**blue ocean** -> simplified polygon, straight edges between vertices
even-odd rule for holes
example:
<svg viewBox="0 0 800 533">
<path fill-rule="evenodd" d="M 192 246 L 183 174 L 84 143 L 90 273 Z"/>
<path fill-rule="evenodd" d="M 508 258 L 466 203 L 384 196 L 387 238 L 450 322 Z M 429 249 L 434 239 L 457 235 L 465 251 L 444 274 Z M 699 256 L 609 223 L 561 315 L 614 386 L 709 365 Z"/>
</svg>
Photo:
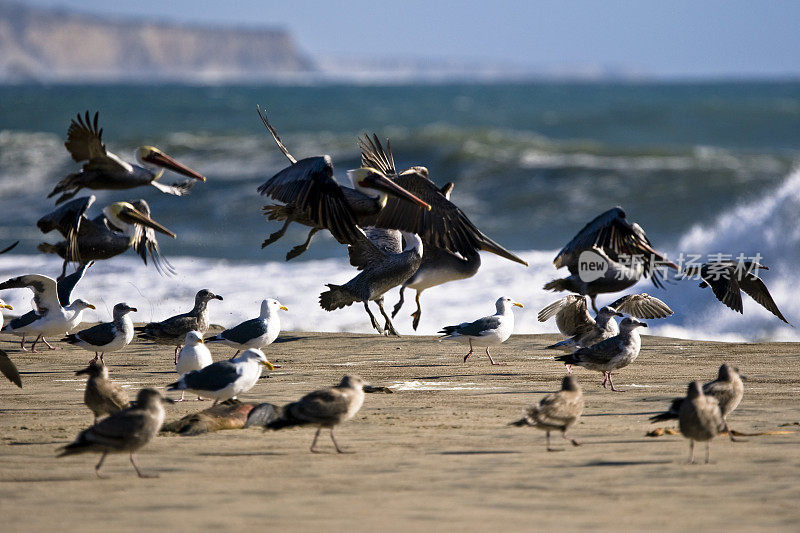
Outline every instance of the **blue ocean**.
<svg viewBox="0 0 800 533">
<path fill-rule="evenodd" d="M 46 195 L 60 178 L 78 168 L 62 145 L 70 119 L 78 112 L 99 110 L 107 149 L 129 159 L 139 145 L 153 145 L 209 177 L 184 197 L 168 196 L 151 187 L 120 191 L 89 191 L 99 197 L 94 210 L 114 201 L 146 198 L 156 219 L 179 235 L 175 240 L 159 235 L 162 252 L 177 269 L 175 277 L 163 277 L 131 252 L 94 266 L 75 293 L 99 307 L 87 320 L 107 320 L 114 303 L 124 300 L 139 309 L 135 321 L 158 319 L 189 309 L 195 292 L 206 286 L 226 299 L 210 305 L 212 321 L 227 326 L 257 315 L 261 298 L 276 297 L 291 310 L 283 316 L 284 329 L 370 332 L 369 321 L 360 305 L 329 313 L 317 305 L 325 283 L 343 283 L 357 273 L 347 263 L 347 252 L 325 232 L 318 234 L 309 252 L 287 264 L 285 252 L 304 240 L 308 229 L 294 224 L 283 239 L 262 250 L 261 241 L 280 226 L 263 218 L 257 187 L 288 164 L 255 112 L 260 103 L 294 157 L 330 154 L 339 180 L 346 182 L 346 170 L 360 166 L 357 136 L 373 132 L 390 139 L 398 168 L 424 164 L 437 184 L 454 181 L 453 201 L 488 235 L 530 262 L 528 268 L 484 253 L 482 269 L 472 278 L 430 289 L 422 295 L 423 315 L 418 333 L 433 334 L 444 325 L 492 314 L 496 297 L 509 295 L 527 306 L 517 312 L 516 333 L 556 332 L 555 325 L 536 321 L 537 310 L 561 296 L 541 289 L 548 280 L 568 275 L 551 264 L 557 252 L 588 220 L 618 204 L 646 230 L 655 248 L 676 259 L 681 254 L 758 256 L 770 269 L 761 275 L 789 322 L 800 324 L 800 312 L 794 292 L 800 251 L 800 82 L 675 83 L 556 83 L 377 86 L 41 86 L 0 86 L 0 247 L 21 240 L 14 252 L 0 256 L 0 278 L 35 272 L 57 276 L 62 260 L 36 251 L 37 243 L 58 241 L 57 235 L 41 235 L 34 222 L 55 205 Z M 800 340 L 799 333 L 744 296 L 744 316 L 727 309 L 696 281 L 673 280 L 660 290 L 644 279 L 630 291 L 656 294 L 676 311 L 672 318 L 651 321 L 649 333 L 686 338 L 739 341 Z M 412 291 L 395 323 L 400 333 L 411 334 Z M 12 290 L 1 296 L 18 309 L 28 310 L 30 291 Z M 396 289 L 385 296 L 390 307 L 397 301 Z M 181 176 L 165 175 L 164 182 L 181 181 Z"/>
</svg>

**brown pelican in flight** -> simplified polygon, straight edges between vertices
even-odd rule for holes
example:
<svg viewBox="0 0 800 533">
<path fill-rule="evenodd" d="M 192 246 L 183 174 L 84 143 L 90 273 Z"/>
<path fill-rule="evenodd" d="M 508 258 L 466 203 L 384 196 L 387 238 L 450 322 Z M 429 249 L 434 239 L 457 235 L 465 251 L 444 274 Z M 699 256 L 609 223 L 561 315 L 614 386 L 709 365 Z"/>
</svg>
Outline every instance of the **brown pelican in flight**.
<svg viewBox="0 0 800 533">
<path fill-rule="evenodd" d="M 443 248 L 466 255 L 478 250 L 486 250 L 526 265 L 524 261 L 485 236 L 458 207 L 451 203 L 428 177 L 428 170 L 423 167 L 414 167 L 398 175 L 385 172 L 394 168 L 390 149 L 384 152 L 376 137 L 374 150 L 361 158 L 371 164 L 349 172 L 354 188 L 340 186 L 333 177 L 333 166 L 329 156 L 312 157 L 298 161 L 290 154 L 259 108 L 259 115 L 281 150 L 292 163 L 259 187 L 258 192 L 285 204 L 281 206 L 264 206 L 271 220 L 285 220 L 284 227 L 264 241 L 263 247 L 279 239 L 292 221 L 312 227 L 307 242 L 289 252 L 288 260 L 306 250 L 313 235 L 321 229 L 327 229 L 341 243 L 350 244 L 360 237 L 358 228 L 373 227 L 403 231 L 417 234 L 426 246 Z M 362 143 L 362 153 L 368 144 Z"/>
<path fill-rule="evenodd" d="M 151 185 L 165 193 L 181 196 L 189 192 L 196 180 L 206 181 L 204 176 L 178 162 L 155 147 L 142 145 L 136 152 L 136 158 L 139 164 L 132 164 L 107 151 L 102 141 L 103 130 L 98 128 L 98 112 L 91 121 L 88 110 L 84 116 L 77 114 L 77 119 L 72 120 L 68 130 L 65 146 L 76 162 L 85 162 L 79 172 L 70 174 L 61 180 L 49 194 L 48 198 L 60 193 L 57 204 L 70 199 L 83 188 L 98 190 L 113 190 L 128 189 L 140 186 Z M 171 185 L 166 185 L 159 182 L 166 168 L 193 179 Z"/>
<path fill-rule="evenodd" d="M 55 244 L 42 243 L 37 247 L 41 252 L 57 254 L 64 259 L 61 277 L 65 275 L 67 263 L 72 262 L 83 264 L 91 260 L 105 260 L 120 254 L 133 247 L 146 265 L 149 257 L 161 275 L 174 274 L 174 267 L 161 255 L 155 235 L 155 230 L 175 238 L 174 233 L 151 218 L 148 204 L 143 200 L 131 202 L 116 202 L 104 207 L 102 214 L 90 220 L 85 213 L 95 200 L 95 195 L 71 200 L 40 219 L 36 224 L 44 234 L 57 229 L 66 239 Z"/>
<path fill-rule="evenodd" d="M 678 271 L 679 267 L 653 248 L 642 227 L 627 220 L 625 213 L 620 207 L 615 207 L 599 215 L 585 226 L 558 254 L 553 262 L 556 268 L 568 267 L 571 276 L 554 280 L 544 286 L 545 290 L 561 291 L 565 290 L 590 297 L 593 310 L 597 312 L 595 299 L 598 294 L 619 292 L 628 288 L 637 283 L 642 276 L 651 278 L 656 287 L 663 288 L 663 267 L 668 267 Z"/>
</svg>

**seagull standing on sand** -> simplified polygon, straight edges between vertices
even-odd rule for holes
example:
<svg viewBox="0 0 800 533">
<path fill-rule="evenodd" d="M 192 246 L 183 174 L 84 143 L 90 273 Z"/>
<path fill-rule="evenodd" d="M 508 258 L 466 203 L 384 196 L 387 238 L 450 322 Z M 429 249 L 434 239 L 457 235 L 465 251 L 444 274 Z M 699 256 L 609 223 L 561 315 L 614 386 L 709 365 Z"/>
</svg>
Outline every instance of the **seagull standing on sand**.
<svg viewBox="0 0 800 533">
<path fill-rule="evenodd" d="M 571 338 L 546 347 L 548 349 L 560 349 L 571 352 L 578 348 L 590 346 L 618 334 L 619 328 L 614 317 L 628 314 L 636 318 L 656 319 L 668 317 L 674 313 L 663 301 L 646 293 L 623 296 L 611 304 L 600 308 L 595 318 L 590 317 L 586 303 L 585 296 L 569 295 L 543 308 L 538 315 L 538 321 L 543 322 L 555 316 L 559 332 Z"/>
<path fill-rule="evenodd" d="M 509 424 L 517 426 L 533 426 L 546 432 L 546 443 L 547 451 L 562 451 L 550 447 L 550 431 L 561 431 L 563 439 L 570 441 L 573 446 L 579 446 L 578 441 L 567 437 L 566 432 L 580 417 L 584 409 L 584 402 L 581 388 L 572 374 L 563 377 L 561 390 L 546 396 L 536 405 L 529 407 L 524 418 Z"/>
<path fill-rule="evenodd" d="M 345 375 L 338 386 L 311 392 L 300 399 L 283 407 L 280 418 L 265 425 L 267 429 L 278 430 L 289 427 L 310 425 L 318 427 L 310 448 L 310 452 L 317 453 L 316 444 L 322 428 L 329 428 L 331 438 L 338 453 L 346 453 L 340 447 L 335 439 L 334 430 L 337 425 L 354 417 L 361 407 L 364 400 L 364 381 L 360 377 L 353 375 Z"/>
<path fill-rule="evenodd" d="M 472 322 L 451 326 L 446 326 L 438 332 L 443 334 L 440 340 L 453 339 L 461 342 L 468 341 L 470 348 L 464 359 L 465 363 L 473 351 L 473 345 L 486 348 L 486 353 L 492 365 L 503 364 L 495 362 L 489 352 L 489 347 L 505 342 L 513 332 L 514 326 L 514 317 L 511 306 L 523 307 L 522 303 L 514 302 L 511 298 L 501 297 L 496 302 L 496 314 L 491 316 L 481 318 Z"/>
<path fill-rule="evenodd" d="M 715 398 L 718 402 L 725 427 L 731 440 L 736 441 L 734 436 L 727 423 L 727 415 L 734 411 L 742 400 L 744 389 L 743 381 L 745 377 L 740 374 L 739 369 L 724 362 L 719 369 L 717 379 L 703 385 L 702 390 L 705 395 Z M 672 402 L 668 411 L 650 418 L 650 422 L 655 422 L 679 418 L 681 406 L 685 398 L 676 398 Z"/>
<path fill-rule="evenodd" d="M 237 349 L 235 356 L 245 349 L 261 349 L 275 341 L 280 333 L 280 320 L 278 310 L 288 311 L 288 308 L 275 299 L 269 298 L 262 301 L 259 317 L 247 320 L 232 328 L 226 330 L 215 336 L 206 338 L 204 342 L 219 342 Z"/>
<path fill-rule="evenodd" d="M 89 362 L 88 368 L 77 371 L 76 375 L 88 375 L 84 396 L 84 402 L 94 414 L 94 421 L 95 425 L 101 416 L 114 414 L 129 406 L 130 402 L 127 393 L 121 386 L 110 381 L 107 366 L 97 357 Z"/>
<path fill-rule="evenodd" d="M 186 334 L 183 346 L 178 354 L 176 361 L 176 372 L 182 376 L 189 372 L 202 369 L 212 364 L 213 362 L 209 349 L 205 346 L 202 334 L 198 331 L 191 331 Z M 184 401 L 185 389 L 180 396 L 179 402 Z M 197 397 L 199 401 L 204 400 L 199 396 Z"/>
<path fill-rule="evenodd" d="M 24 342 L 26 336 L 35 334 L 36 338 L 31 346 L 31 351 L 36 352 L 35 346 L 40 339 L 51 349 L 56 349 L 47 342 L 46 337 L 55 335 L 62 336 L 71 332 L 80 325 L 83 311 L 87 309 L 95 309 L 95 306 L 80 298 L 70 303 L 72 290 L 90 264 L 85 264 L 74 273 L 58 282 L 47 276 L 36 274 L 25 275 L 10 279 L 0 284 L 0 289 L 19 288 L 27 287 L 34 292 L 33 310 L 11 321 L 3 327 L 2 331 L 23 337 L 19 347 L 25 352 Z"/>
<path fill-rule="evenodd" d="M 223 297 L 215 294 L 208 289 L 202 289 L 196 294 L 194 306 L 189 312 L 173 316 L 162 321 L 149 323 L 144 326 L 135 327 L 135 331 L 139 332 L 140 338 L 152 341 L 158 344 L 175 346 L 175 363 L 177 363 L 178 353 L 188 333 L 195 330 L 202 335 L 209 329 L 209 321 L 207 307 L 208 302 L 212 299 L 223 301 Z"/>
<path fill-rule="evenodd" d="M 718 402 L 714 397 L 704 394 L 700 381 L 694 381 L 688 385 L 687 397 L 682 401 L 679 413 L 679 428 L 682 434 L 690 440 L 690 451 L 689 464 L 694 463 L 694 441 L 706 441 L 706 455 L 705 462 L 708 463 L 710 459 L 710 440 L 726 428 Z"/>
<path fill-rule="evenodd" d="M 605 389 L 609 383 L 612 391 L 622 392 L 615 388 L 611 376 L 612 372 L 629 365 L 637 358 L 641 347 L 641 340 L 637 327 L 647 327 L 647 324 L 631 318 L 626 317 L 619 325 L 620 333 L 612 337 L 586 348 L 580 348 L 572 353 L 556 357 L 555 361 L 561 361 L 568 365 L 568 371 L 571 371 L 569 365 L 581 366 L 591 370 L 602 372 L 604 376 L 602 384 Z"/>
<path fill-rule="evenodd" d="M 214 399 L 214 405 L 221 401 L 235 399 L 238 395 L 249 391 L 257 382 L 261 375 L 264 366 L 273 371 L 274 367 L 260 350 L 251 348 L 234 358 L 213 363 L 199 370 L 191 371 L 185 374 L 178 380 L 168 385 L 168 390 L 177 390 L 193 392 L 199 396 Z"/>
<path fill-rule="evenodd" d="M 88 351 L 92 351 L 103 361 L 104 353 L 117 351 L 125 347 L 132 341 L 134 334 L 133 324 L 128 314 L 138 310 L 125 303 L 117 303 L 113 309 L 113 321 L 103 323 L 67 336 L 64 340 L 69 343 L 80 347 Z"/>
<path fill-rule="evenodd" d="M 170 402 L 154 389 L 146 388 L 139 391 L 135 405 L 112 415 L 80 433 L 73 443 L 63 447 L 58 457 L 89 452 L 103 453 L 95 468 L 96 475 L 101 478 L 100 469 L 108 453 L 129 453 L 131 463 L 140 478 L 159 477 L 155 474 L 143 474 L 136 463 L 135 453 L 154 438 L 164 422 L 165 414 L 163 403 Z"/>
</svg>

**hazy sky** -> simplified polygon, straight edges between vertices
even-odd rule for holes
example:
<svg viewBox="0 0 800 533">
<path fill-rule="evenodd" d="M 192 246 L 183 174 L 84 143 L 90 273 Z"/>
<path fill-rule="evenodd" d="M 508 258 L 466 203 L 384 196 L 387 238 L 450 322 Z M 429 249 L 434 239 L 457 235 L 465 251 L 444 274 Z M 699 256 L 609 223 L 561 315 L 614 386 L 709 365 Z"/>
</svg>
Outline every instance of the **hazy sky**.
<svg viewBox="0 0 800 533">
<path fill-rule="evenodd" d="M 186 22 L 281 26 L 290 30 L 303 50 L 314 56 L 425 58 L 473 60 L 552 69 L 563 68 L 602 67 L 630 69 L 660 76 L 800 76 L 800 2 L 743 0 L 595 0 L 510 1 L 350 0 L 343 2 L 299 0 L 238 0 L 219 2 L 196 0 L 137 0 L 131 3 L 102 0 L 27 0 L 27 4 L 68 7 L 87 12 L 118 14 Z"/>
</svg>

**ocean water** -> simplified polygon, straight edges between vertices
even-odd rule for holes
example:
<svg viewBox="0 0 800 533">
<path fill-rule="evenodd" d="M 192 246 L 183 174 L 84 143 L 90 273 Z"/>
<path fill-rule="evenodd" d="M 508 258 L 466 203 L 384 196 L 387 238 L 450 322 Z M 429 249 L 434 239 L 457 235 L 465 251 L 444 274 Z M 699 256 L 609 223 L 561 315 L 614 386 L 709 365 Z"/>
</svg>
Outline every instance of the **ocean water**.
<svg viewBox="0 0 800 533">
<path fill-rule="evenodd" d="M 36 244 L 57 239 L 39 232 L 34 222 L 54 206 L 45 196 L 60 178 L 77 168 L 62 145 L 70 118 L 86 109 L 99 110 L 107 149 L 129 159 L 138 145 L 153 144 L 209 177 L 186 197 L 171 197 L 151 188 L 96 192 L 98 208 L 113 201 L 143 198 L 150 202 L 154 218 L 179 234 L 177 239 L 158 237 L 163 253 L 177 269 L 176 277 L 162 277 L 130 252 L 92 268 L 75 293 L 99 306 L 87 319 L 106 320 L 114 303 L 124 300 L 140 309 L 135 320 L 160 319 L 189 308 L 195 291 L 206 286 L 226 298 L 212 304 L 212 321 L 228 326 L 257 314 L 261 298 L 277 297 L 291 309 L 282 316 L 285 328 L 332 331 L 371 331 L 361 305 L 328 314 L 316 303 L 325 283 L 343 283 L 356 273 L 347 263 L 346 251 L 325 233 L 317 235 L 309 252 L 286 264 L 284 253 L 305 239 L 307 229 L 294 224 L 283 239 L 263 250 L 259 244 L 280 225 L 265 221 L 256 188 L 287 163 L 256 115 L 255 105 L 262 104 L 290 151 L 298 158 L 326 153 L 332 155 L 338 179 L 360 163 L 356 137 L 367 132 L 391 139 L 397 166 L 426 165 L 436 183 L 456 182 L 453 199 L 485 233 L 531 262 L 529 269 L 484 253 L 482 268 L 475 277 L 425 291 L 420 333 L 435 333 L 441 326 L 490 314 L 496 297 L 508 294 L 527 305 L 517 313 L 517 332 L 555 332 L 555 325 L 536 322 L 536 311 L 560 296 L 541 289 L 548 280 L 567 275 L 551 266 L 557 250 L 594 216 L 617 204 L 645 228 L 656 248 L 674 258 L 684 254 L 760 255 L 771 270 L 761 273 L 780 308 L 792 323 L 800 323 L 800 311 L 793 293 L 800 249 L 800 83 L 717 83 L 699 84 L 526 84 L 498 85 L 245 87 L 127 86 L 0 86 L 0 246 L 21 240 L 14 252 L 0 257 L 0 278 L 34 272 L 57 276 L 61 259 L 38 253 Z M 798 340 L 799 334 L 745 296 L 743 316 L 726 308 L 693 281 L 673 281 L 662 291 L 644 279 L 632 289 L 660 296 L 677 312 L 672 318 L 651 322 L 649 333 L 715 340 Z M 412 290 L 395 324 L 401 333 L 411 333 Z M 1 296 L 24 311 L 29 307 L 30 291 L 12 290 Z M 396 289 L 385 296 L 390 308 L 397 300 Z"/>
</svg>

